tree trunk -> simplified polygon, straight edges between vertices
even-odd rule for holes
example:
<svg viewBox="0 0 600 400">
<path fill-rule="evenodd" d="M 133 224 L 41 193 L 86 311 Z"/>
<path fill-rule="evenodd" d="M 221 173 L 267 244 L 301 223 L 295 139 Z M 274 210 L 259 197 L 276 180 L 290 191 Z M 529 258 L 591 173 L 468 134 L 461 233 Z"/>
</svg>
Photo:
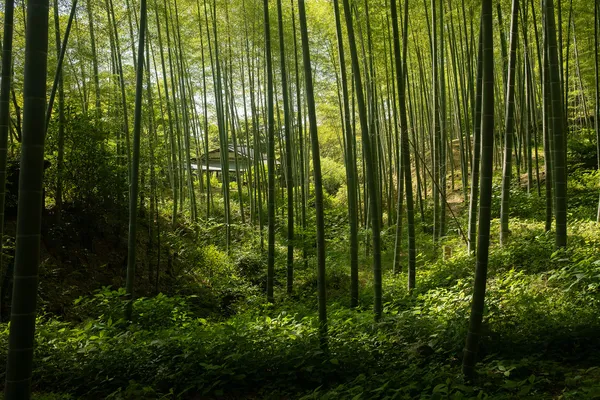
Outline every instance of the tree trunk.
<svg viewBox="0 0 600 400">
<path fill-rule="evenodd" d="M 28 0 L 27 5 L 27 21 L 25 62 L 24 81 L 24 112 L 20 170 L 14 277 L 10 330 L 8 342 L 8 357 L 5 382 L 5 399 L 10 400 L 30 399 L 31 394 L 31 381 L 32 375 L 38 282 L 38 271 L 40 259 L 42 210 L 43 204 L 44 143 L 45 133 L 46 89 L 49 0 Z"/>
<path fill-rule="evenodd" d="M 267 279 L 267 302 L 274 302 L 273 289 L 275 254 L 275 133 L 273 86 L 273 77 L 271 53 L 269 9 L 269 4 L 268 0 L 264 0 L 263 6 L 264 16 L 265 44 L 266 57 L 267 91 L 268 139 L 268 152 L 267 156 L 268 166 L 268 256 Z"/>
<path fill-rule="evenodd" d="M 147 18 L 146 0 L 141 0 L 140 7 L 140 26 L 138 48 L 136 79 L 136 93 L 134 118 L 133 147 L 132 164 L 130 170 L 129 211 L 129 224 L 128 247 L 127 265 L 126 288 L 128 303 L 126 307 L 126 320 L 131 321 L 134 294 L 134 282 L 136 270 L 136 251 L 137 217 L 138 213 L 137 206 L 140 151 L 141 124 L 142 114 L 143 75 L 144 69 L 144 43 L 146 32 L 146 22 Z"/>
<path fill-rule="evenodd" d="M 482 86 L 482 116 L 481 137 L 482 143 L 481 160 L 479 222 L 474 289 L 466 344 L 463 353 L 462 371 L 467 379 L 474 379 L 476 359 L 483 318 L 489 251 L 489 245 L 492 193 L 494 129 L 494 56 L 492 26 L 492 0 L 483 0 L 481 13 L 483 69 Z"/>
<path fill-rule="evenodd" d="M 408 289 L 411 290 L 415 288 L 416 258 L 413 193 L 412 180 L 412 175 L 409 146 L 405 83 L 406 51 L 404 55 L 404 65 L 402 62 L 400 52 L 400 36 L 398 26 L 398 18 L 397 13 L 396 0 L 391 0 L 391 12 L 393 31 L 393 44 L 394 52 L 396 85 L 398 92 L 401 133 L 401 158 L 403 165 L 405 187 L 407 215 L 408 235 Z M 407 38 L 405 34 L 402 47 L 406 50 L 407 46 Z M 408 14 L 406 11 L 405 15 L 404 24 L 408 24 Z M 408 8 L 408 0 L 405 0 L 405 7 Z"/>
<path fill-rule="evenodd" d="M 3 251 L 4 239 L 4 229 L 5 209 L 7 166 L 8 151 L 7 153 L 10 121 L 10 100 L 12 72 L 12 52 L 14 20 L 14 1 L 6 1 L 4 11 L 4 23 L 3 36 L 1 77 L 0 96 L 0 279 L 4 278 L 4 255 Z M 0 283 L 0 320 L 2 320 L 4 307 L 3 303 L 5 295 L 2 285 Z"/>
<path fill-rule="evenodd" d="M 281 0 L 277 0 L 278 14 L 279 41 L 280 51 L 281 75 L 282 92 L 284 112 L 284 132 L 286 152 L 286 164 L 287 214 L 287 292 L 291 295 L 293 288 L 293 282 L 294 268 L 293 264 L 294 248 L 294 184 L 292 166 L 292 149 L 291 126 L 286 62 L 282 6 Z"/>
<path fill-rule="evenodd" d="M 363 153 L 366 166 L 366 181 L 370 183 L 368 188 L 369 196 L 369 203 L 371 219 L 373 254 L 374 292 L 375 292 L 374 305 L 374 310 L 375 318 L 380 319 L 382 312 L 382 282 L 381 259 L 381 239 L 380 241 L 381 222 L 379 208 L 378 190 L 376 177 L 377 173 L 377 166 L 374 155 L 374 147 L 371 143 L 367 111 L 363 91 L 363 87 L 356 44 L 351 10 L 349 0 L 343 0 L 344 10 L 349 44 L 352 62 L 352 69 L 354 77 L 355 88 L 361 128 L 361 135 L 363 143 Z"/>
<path fill-rule="evenodd" d="M 94 13 L 92 9 L 92 0 L 87 0 L 86 5 L 88 21 L 88 26 L 90 34 L 90 41 L 92 56 L 93 73 L 94 77 L 95 99 L 95 114 L 97 122 L 99 121 L 102 115 L 101 101 L 100 90 L 99 75 L 98 60 L 96 48 L 96 42 L 93 18 Z"/>
<path fill-rule="evenodd" d="M 546 40 L 548 56 L 550 95 L 551 100 L 550 109 L 550 124 L 552 128 L 553 142 L 552 150 L 553 168 L 555 187 L 554 193 L 556 228 L 555 241 L 556 247 L 566 247 L 567 243 L 567 195 L 566 154 L 564 130 L 563 106 L 558 52 L 557 48 L 556 31 L 554 16 L 554 9 L 553 0 L 545 0 L 545 7 L 544 7 L 546 27 Z"/>
<path fill-rule="evenodd" d="M 336 30 L 338 46 L 338 52 L 341 74 L 341 83 L 343 102 L 343 111 L 345 132 L 346 158 L 345 156 L 348 199 L 348 209 L 350 229 L 350 257 L 351 293 L 350 306 L 354 307 L 358 306 L 358 293 L 359 289 L 358 278 L 358 219 L 357 210 L 358 206 L 357 199 L 357 174 L 354 147 L 354 131 L 351 122 L 351 116 L 349 104 L 348 83 L 344 48 L 343 43 L 342 28 L 338 0 L 333 1 L 336 26 Z"/>
<path fill-rule="evenodd" d="M 317 274 L 318 308 L 320 332 L 320 343 L 323 351 L 328 351 L 327 330 L 326 293 L 325 270 L 326 255 L 325 250 L 325 228 L 323 204 L 323 191 L 317 123 L 312 74 L 306 14 L 304 0 L 298 0 L 298 4 L 304 68 L 304 72 L 306 92 L 306 98 L 308 109 L 309 127 L 311 141 L 314 181 L 317 242 Z"/>
<path fill-rule="evenodd" d="M 515 80 L 516 54 L 518 38 L 518 24 L 519 0 L 512 0 L 511 28 L 510 35 L 510 47 L 508 72 L 506 94 L 506 101 L 504 143 L 504 157 L 501 202 L 500 220 L 501 224 L 500 233 L 500 243 L 505 245 L 509 232 L 509 199 L 511 186 L 512 164 L 512 148 L 515 124 L 514 118 L 515 108 Z"/>
<path fill-rule="evenodd" d="M 481 126 L 482 122 L 481 117 L 482 111 L 481 107 L 482 103 L 483 47 L 483 39 L 480 32 L 478 51 L 476 82 L 476 95 L 473 113 L 474 136 L 472 170 L 471 177 L 471 187 L 469 207 L 469 233 L 468 252 L 474 254 L 478 245 L 476 244 L 477 232 L 477 215 L 479 195 L 479 180 L 480 164 L 481 142 Z M 484 30 L 480 27 L 481 32 Z"/>
</svg>

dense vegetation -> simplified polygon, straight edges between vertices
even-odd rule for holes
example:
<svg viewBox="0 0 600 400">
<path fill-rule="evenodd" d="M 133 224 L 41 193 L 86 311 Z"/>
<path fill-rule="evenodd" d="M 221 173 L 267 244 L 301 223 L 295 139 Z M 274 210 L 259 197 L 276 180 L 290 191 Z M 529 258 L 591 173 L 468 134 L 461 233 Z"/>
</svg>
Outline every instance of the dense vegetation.
<svg viewBox="0 0 600 400">
<path fill-rule="evenodd" d="M 304 399 L 600 399 L 600 128 L 598 40 L 599 0 L 424 1 L 166 0 L 158 1 L 30 0 L 3 3 L 2 62 L 0 96 L 0 341 L 5 351 L 0 353 L 5 399 L 299 398 Z"/>
</svg>

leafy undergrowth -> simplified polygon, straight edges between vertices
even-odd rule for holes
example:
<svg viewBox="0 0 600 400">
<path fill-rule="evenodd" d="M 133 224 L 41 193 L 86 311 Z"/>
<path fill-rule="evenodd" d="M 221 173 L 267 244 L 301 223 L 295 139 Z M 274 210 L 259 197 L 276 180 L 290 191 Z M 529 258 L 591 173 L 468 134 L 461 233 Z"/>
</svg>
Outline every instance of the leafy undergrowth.
<svg viewBox="0 0 600 400">
<path fill-rule="evenodd" d="M 222 317 L 206 317 L 203 311 L 206 300 L 200 295 L 160 296 L 135 300 L 133 323 L 122 321 L 123 293 L 105 288 L 93 296 L 77 299 L 72 312 L 85 321 L 81 323 L 65 322 L 51 315 L 39 316 L 34 380 L 35 390 L 69 395 L 40 395 L 39 399 L 98 398 L 128 399 L 139 398 L 244 398 L 363 399 L 372 398 L 425 399 L 600 398 L 600 312 L 600 266 L 598 225 L 581 221 L 570 223 L 570 249 L 554 253 L 552 236 L 543 232 L 542 224 L 516 220 L 511 224 L 514 240 L 502 248 L 494 245 L 491 249 L 486 311 L 477 380 L 467 385 L 460 376 L 461 353 L 466 331 L 471 297 L 473 262 L 458 241 L 446 244 L 456 249 L 450 259 L 431 262 L 421 258 L 415 292 L 407 294 L 405 275 L 386 272 L 384 281 L 385 311 L 382 320 L 376 324 L 370 311 L 372 294 L 369 270 L 361 271 L 361 306 L 355 310 L 348 309 L 347 272 L 343 264 L 332 264 L 328 272 L 329 331 L 327 352 L 320 349 L 312 266 L 298 270 L 296 293 L 289 297 L 280 292 L 276 305 L 266 305 L 260 286 L 261 259 L 240 255 L 236 263 L 245 269 L 223 273 L 239 277 L 223 284 L 238 287 Z M 7 347 L 8 325 L 0 327 L 0 344 Z"/>
</svg>

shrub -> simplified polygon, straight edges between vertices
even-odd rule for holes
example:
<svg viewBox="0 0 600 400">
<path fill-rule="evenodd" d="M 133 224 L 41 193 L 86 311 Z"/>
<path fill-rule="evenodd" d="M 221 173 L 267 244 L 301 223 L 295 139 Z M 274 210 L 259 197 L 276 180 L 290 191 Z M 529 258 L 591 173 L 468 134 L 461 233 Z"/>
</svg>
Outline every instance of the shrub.
<svg viewBox="0 0 600 400">
<path fill-rule="evenodd" d="M 325 157 L 321 157 L 321 168 L 323 180 L 323 187 L 326 192 L 331 195 L 335 196 L 339 188 L 346 183 L 346 174 L 344 165 L 337 162 L 332 159 Z"/>
<path fill-rule="evenodd" d="M 264 256 L 258 252 L 251 251 L 249 252 L 244 252 L 240 254 L 235 262 L 238 273 L 253 284 L 260 286 L 264 286 L 266 279 L 267 262 Z"/>
<path fill-rule="evenodd" d="M 190 321 L 193 315 L 188 301 L 198 296 L 193 295 L 185 298 L 178 296 L 169 297 L 161 293 L 152 298 L 139 298 L 134 301 L 133 306 L 132 321 L 143 329 L 156 329 L 185 324 Z M 125 289 L 113 290 L 105 286 L 90 297 L 79 297 L 74 303 L 73 313 L 83 320 L 96 319 L 103 322 L 122 321 L 127 300 L 126 301 Z"/>
<path fill-rule="evenodd" d="M 96 125 L 91 118 L 82 114 L 72 114 L 69 121 L 69 132 L 65 135 L 64 152 L 64 168 L 62 174 L 63 194 L 64 200 L 72 202 L 85 210 L 89 210 L 126 208 L 126 203 L 128 190 L 126 180 L 127 169 L 125 160 L 121 157 L 115 157 L 115 149 L 110 148 L 105 139 L 113 134 Z M 50 127 L 47 144 L 47 152 L 52 165 L 46 172 L 45 178 L 49 183 L 49 195 L 54 197 L 58 172 L 56 168 L 58 147 L 56 129 L 54 122 Z"/>
<path fill-rule="evenodd" d="M 571 170 L 580 168 L 591 169 L 595 169 L 597 166 L 597 149 L 595 141 L 595 133 L 588 131 L 586 135 L 581 134 L 569 135 L 568 138 L 567 154 L 568 160 L 567 164 Z"/>
</svg>

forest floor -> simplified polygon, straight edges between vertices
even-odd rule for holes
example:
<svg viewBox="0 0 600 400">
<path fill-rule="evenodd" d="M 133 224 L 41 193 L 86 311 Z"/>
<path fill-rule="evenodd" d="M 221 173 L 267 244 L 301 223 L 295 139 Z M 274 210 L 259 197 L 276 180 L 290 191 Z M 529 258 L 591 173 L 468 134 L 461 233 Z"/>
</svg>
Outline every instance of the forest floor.
<svg viewBox="0 0 600 400">
<path fill-rule="evenodd" d="M 38 303 L 45 312 L 54 315 L 58 315 L 69 320 L 78 317 L 70 313 L 74 301 L 81 296 L 91 295 L 101 287 L 124 287 L 127 250 L 127 225 L 126 214 L 108 213 L 96 213 L 69 206 L 63 210 L 59 222 L 54 209 L 49 209 L 44 212 L 42 220 L 42 234 L 40 283 Z M 148 279 L 146 275 L 150 257 L 156 257 L 156 252 L 147 234 L 148 222 L 141 217 L 140 232 L 138 236 L 138 262 L 141 268 L 140 280 Z M 5 246 L 5 262 L 10 265 L 13 257 L 16 226 L 16 216 L 10 216 L 5 223 L 5 234 L 8 238 L 8 242 Z M 154 284 L 143 282 L 138 287 L 138 296 L 148 296 L 157 291 Z M 164 291 L 169 287 L 170 281 L 168 276 L 160 281 L 158 291 Z M 3 300 L 2 320 L 6 320 L 10 310 Z M 167 249 L 161 249 L 165 260 L 167 260 Z M 160 221 L 166 227 L 167 221 Z"/>
<path fill-rule="evenodd" d="M 467 252 L 457 226 L 467 227 L 467 218 L 460 191 L 448 198 L 458 220 L 448 219 L 448 236 L 435 246 L 425 229 L 418 229 L 417 290 L 407 293 L 405 273 L 392 274 L 394 227 L 384 231 L 384 316 L 379 322 L 373 322 L 373 284 L 369 258 L 362 239 L 359 308 L 349 309 L 349 278 L 345 206 L 331 199 L 326 202 L 328 221 L 327 245 L 328 351 L 319 347 L 314 249 L 309 247 L 305 264 L 300 248 L 296 253 L 294 294 L 285 294 L 285 246 L 283 226 L 277 242 L 275 305 L 265 303 L 265 259 L 256 230 L 238 225 L 233 230 L 234 239 L 229 255 L 218 238 L 223 226 L 211 220 L 195 225 L 183 219 L 177 232 L 165 231 L 160 248 L 141 233 L 139 243 L 138 293 L 132 322 L 123 321 L 123 281 L 126 232 L 119 217 L 86 215 L 74 211 L 66 213 L 60 223 L 47 216 L 40 295 L 41 312 L 38 319 L 33 383 L 37 399 L 242 399 L 600 399 L 600 226 L 593 221 L 597 202 L 599 174 L 587 170 L 570 174 L 569 247 L 556 252 L 553 232 L 544 232 L 544 201 L 534 190 L 530 195 L 516 184 L 512 192 L 511 238 L 503 248 L 497 244 L 498 220 L 492 221 L 492 238 L 484 326 L 475 381 L 464 382 L 460 370 L 471 300 L 474 260 Z M 156 257 L 161 254 L 160 294 L 155 296 Z M 8 324 L 0 324 L 0 344 L 7 346 Z M 449 258 L 433 250 L 441 245 L 453 249 Z M 493 212 L 498 213 L 499 198 L 494 198 Z"/>
</svg>

